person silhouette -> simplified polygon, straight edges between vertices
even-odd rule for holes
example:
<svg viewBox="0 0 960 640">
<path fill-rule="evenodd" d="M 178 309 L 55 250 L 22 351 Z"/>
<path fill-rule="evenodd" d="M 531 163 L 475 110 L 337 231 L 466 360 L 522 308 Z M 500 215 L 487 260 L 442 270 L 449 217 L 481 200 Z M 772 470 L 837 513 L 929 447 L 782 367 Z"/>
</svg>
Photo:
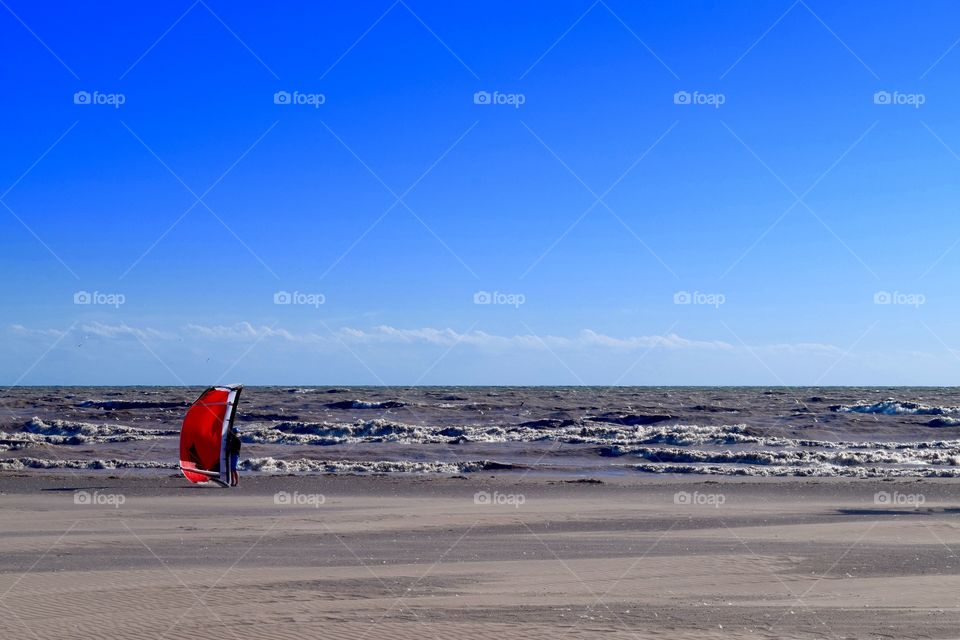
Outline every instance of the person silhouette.
<svg viewBox="0 0 960 640">
<path fill-rule="evenodd" d="M 241 441 L 238 432 L 235 427 L 231 426 L 227 435 L 226 452 L 229 458 L 229 471 L 230 469 L 229 482 L 230 486 L 235 487 L 239 486 L 239 481 L 238 464 L 241 447 Z"/>
</svg>

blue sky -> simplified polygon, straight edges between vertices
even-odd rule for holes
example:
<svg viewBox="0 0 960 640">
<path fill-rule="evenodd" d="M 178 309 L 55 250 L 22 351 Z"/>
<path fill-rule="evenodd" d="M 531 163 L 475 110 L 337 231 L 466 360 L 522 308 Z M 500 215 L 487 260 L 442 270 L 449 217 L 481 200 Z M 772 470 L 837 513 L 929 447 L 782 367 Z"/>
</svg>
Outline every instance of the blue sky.
<svg viewBox="0 0 960 640">
<path fill-rule="evenodd" d="M 0 9 L 0 77 L 5 89 L 0 108 L 0 384 L 416 384 L 953 384 L 960 366 L 958 239 L 960 9 L 953 3 L 677 2 L 438 3 L 421 1 L 243 6 L 211 0 L 139 6 L 122 3 L 5 3 Z"/>
</svg>

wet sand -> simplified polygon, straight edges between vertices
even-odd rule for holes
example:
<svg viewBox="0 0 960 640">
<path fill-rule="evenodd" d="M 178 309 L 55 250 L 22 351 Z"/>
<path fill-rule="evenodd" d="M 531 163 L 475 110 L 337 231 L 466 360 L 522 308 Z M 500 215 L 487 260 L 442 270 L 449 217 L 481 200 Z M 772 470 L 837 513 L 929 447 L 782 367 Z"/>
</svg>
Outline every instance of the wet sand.
<svg viewBox="0 0 960 640">
<path fill-rule="evenodd" d="M 601 483 L 508 474 L 469 476 L 381 476 L 247 477 L 238 491 L 191 486 L 167 473 L 58 475 L 35 472 L 0 476 L 0 638 L 278 638 L 301 637 L 370 638 L 795 638 L 955 638 L 960 627 L 960 497 L 951 481 L 804 479 L 605 478 Z"/>
</svg>

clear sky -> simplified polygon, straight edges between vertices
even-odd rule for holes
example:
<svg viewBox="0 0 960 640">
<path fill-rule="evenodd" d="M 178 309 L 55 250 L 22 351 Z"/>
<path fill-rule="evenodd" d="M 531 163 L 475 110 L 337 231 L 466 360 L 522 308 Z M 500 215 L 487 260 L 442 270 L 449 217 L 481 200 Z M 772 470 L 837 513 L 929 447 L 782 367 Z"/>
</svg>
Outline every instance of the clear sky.
<svg viewBox="0 0 960 640">
<path fill-rule="evenodd" d="M 229 2 L 80 3 L 3 0 L 0 5 L 0 298 L 0 384 L 23 384 L 577 384 L 954 384 L 960 371 L 960 245 L 960 81 L 960 8 L 954 2 L 592 2 Z"/>
</svg>

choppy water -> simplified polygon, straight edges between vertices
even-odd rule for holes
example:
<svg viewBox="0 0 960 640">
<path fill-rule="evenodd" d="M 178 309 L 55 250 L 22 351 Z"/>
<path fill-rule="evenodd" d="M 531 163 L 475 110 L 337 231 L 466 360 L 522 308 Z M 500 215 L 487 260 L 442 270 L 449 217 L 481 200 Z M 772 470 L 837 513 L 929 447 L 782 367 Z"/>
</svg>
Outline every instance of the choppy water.
<svg viewBox="0 0 960 640">
<path fill-rule="evenodd" d="M 960 476 L 960 390 L 953 388 L 760 388 L 415 387 L 329 388 L 247 387 L 242 394 L 238 420 L 244 442 L 243 469 L 267 473 L 363 473 L 422 472 L 465 473 L 496 469 L 575 474 L 652 473 L 800 476 Z M 53 469 L 176 469 L 179 428 L 185 410 L 202 389 L 176 387 L 68 388 L 15 388 L 0 394 L 0 470 Z"/>
</svg>

